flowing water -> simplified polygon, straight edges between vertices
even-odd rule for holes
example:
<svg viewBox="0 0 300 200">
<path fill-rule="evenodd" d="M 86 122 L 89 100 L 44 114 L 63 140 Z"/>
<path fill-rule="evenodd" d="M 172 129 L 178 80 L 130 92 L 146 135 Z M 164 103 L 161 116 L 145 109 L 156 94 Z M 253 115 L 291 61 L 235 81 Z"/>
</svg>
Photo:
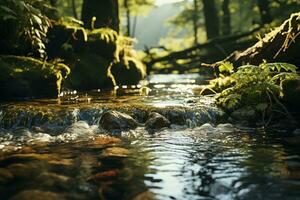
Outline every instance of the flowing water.
<svg viewBox="0 0 300 200">
<path fill-rule="evenodd" d="M 247 127 L 226 123 L 224 113 L 213 106 L 213 100 L 208 97 L 200 97 L 196 92 L 198 84 L 203 84 L 205 78 L 194 75 L 156 75 L 149 78 L 148 86 L 130 86 L 118 88 L 115 92 L 93 91 L 87 94 L 78 94 L 73 91 L 67 92 L 58 99 L 36 100 L 2 103 L 0 109 L 0 199 L 132 199 L 136 200 L 149 199 L 295 199 L 300 199 L 300 151 L 298 143 L 288 138 L 283 138 L 278 135 Z M 113 109 L 129 114 L 141 124 L 136 130 L 118 132 L 107 132 L 98 125 L 103 112 Z M 151 111 L 158 112 L 169 118 L 172 123 L 171 127 L 152 132 L 148 132 L 143 125 Z"/>
</svg>

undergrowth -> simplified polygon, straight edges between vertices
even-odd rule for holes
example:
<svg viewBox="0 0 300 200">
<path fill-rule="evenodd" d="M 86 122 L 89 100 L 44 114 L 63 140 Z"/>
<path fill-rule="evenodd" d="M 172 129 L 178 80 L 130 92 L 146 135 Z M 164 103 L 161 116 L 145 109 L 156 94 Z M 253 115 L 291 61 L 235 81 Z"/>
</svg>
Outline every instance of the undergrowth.
<svg viewBox="0 0 300 200">
<path fill-rule="evenodd" d="M 216 94 L 215 97 L 217 105 L 229 111 L 233 111 L 245 107 L 250 107 L 257 112 L 261 113 L 263 116 L 270 115 L 275 112 L 287 115 L 289 115 L 287 110 L 280 100 L 284 97 L 283 85 L 284 81 L 291 80 L 300 79 L 300 77 L 296 72 L 297 67 L 291 64 L 283 63 L 263 63 L 259 66 L 249 65 L 245 65 L 238 68 L 235 72 L 234 67 L 231 63 L 225 62 L 219 66 L 219 70 L 221 73 L 218 78 L 211 80 L 209 85 L 205 89 L 213 90 Z"/>
</svg>

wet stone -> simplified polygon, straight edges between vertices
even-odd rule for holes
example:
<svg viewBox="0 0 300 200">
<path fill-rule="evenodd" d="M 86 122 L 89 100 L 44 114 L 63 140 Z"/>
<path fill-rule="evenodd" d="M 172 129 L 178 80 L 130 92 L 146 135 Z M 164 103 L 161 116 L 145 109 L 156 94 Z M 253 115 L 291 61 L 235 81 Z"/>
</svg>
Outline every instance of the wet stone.
<svg viewBox="0 0 300 200">
<path fill-rule="evenodd" d="M 95 138 L 87 144 L 91 147 L 106 145 L 111 144 L 118 143 L 122 141 L 118 138 L 104 135 L 102 136 L 100 136 Z"/>
<path fill-rule="evenodd" d="M 128 157 L 130 153 L 128 149 L 117 147 L 109 147 L 111 148 L 104 149 L 102 153 L 101 152 L 101 157 L 113 157 L 124 158 Z"/>
<path fill-rule="evenodd" d="M 88 178 L 89 181 L 98 181 L 111 180 L 117 178 L 119 174 L 119 171 L 117 170 L 110 170 L 108 171 L 100 172 L 95 174 Z"/>
<path fill-rule="evenodd" d="M 152 112 L 149 116 L 149 117 L 145 124 L 146 129 L 153 129 L 155 130 L 167 127 L 170 127 L 171 123 L 167 118 L 162 115 L 158 113 Z"/>
<path fill-rule="evenodd" d="M 47 191 L 33 190 L 26 190 L 17 194 L 10 199 L 11 200 L 62 200 L 66 199 L 63 195 L 56 193 Z"/>
<path fill-rule="evenodd" d="M 110 131 L 123 130 L 127 130 L 136 129 L 138 124 L 137 123 L 132 117 L 126 114 L 115 111 L 106 111 L 102 116 L 100 120 L 100 124 L 103 129 Z"/>
<path fill-rule="evenodd" d="M 184 125 L 186 120 L 185 115 L 185 110 L 183 109 L 177 108 L 175 108 L 171 110 L 167 113 L 168 120 L 169 119 L 172 124 L 183 125 Z"/>
<path fill-rule="evenodd" d="M 215 129 L 211 124 L 207 123 L 205 124 L 204 124 L 200 127 L 199 128 L 199 129 L 201 132 L 210 133 L 215 131 Z"/>
</svg>

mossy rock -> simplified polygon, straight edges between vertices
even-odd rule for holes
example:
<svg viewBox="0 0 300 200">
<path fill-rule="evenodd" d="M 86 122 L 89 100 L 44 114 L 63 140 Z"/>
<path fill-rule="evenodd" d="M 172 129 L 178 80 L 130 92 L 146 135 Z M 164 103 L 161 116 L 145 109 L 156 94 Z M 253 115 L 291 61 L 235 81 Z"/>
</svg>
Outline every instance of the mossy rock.
<svg viewBox="0 0 300 200">
<path fill-rule="evenodd" d="M 101 29 L 96 29 L 89 32 L 88 37 L 88 46 L 89 50 L 87 51 L 92 52 L 98 54 L 107 59 L 112 61 L 116 59 L 118 56 L 118 39 L 119 37 L 117 32 L 111 29 L 107 28 L 99 28 Z"/>
<path fill-rule="evenodd" d="M 72 89 L 83 90 L 89 90 L 103 88 L 113 88 L 114 84 L 112 78 L 108 76 L 107 72 L 110 65 L 110 62 L 109 62 L 100 56 L 95 54 L 89 53 L 84 54 L 78 55 L 75 63 L 73 67 L 72 66 L 72 71 L 69 77 L 66 81 L 66 86 L 72 88 Z"/>
<path fill-rule="evenodd" d="M 146 74 L 146 69 L 143 63 L 137 59 L 129 57 L 127 58 L 122 58 L 120 62 L 113 65 L 111 69 L 111 72 L 115 79 L 117 85 L 134 85 L 138 84 L 141 80 L 145 78 Z"/>
<path fill-rule="evenodd" d="M 6 99 L 32 97 L 53 97 L 57 96 L 60 92 L 61 87 L 63 79 L 69 74 L 70 70 L 66 65 L 62 64 L 54 64 L 43 62 L 39 60 L 32 58 L 28 57 L 10 56 L 0 56 L 0 94 L 1 92 L 0 99 Z"/>
<path fill-rule="evenodd" d="M 68 60 L 72 60 L 74 56 L 75 53 L 85 52 L 87 48 L 86 44 L 87 40 L 87 33 L 84 28 L 80 27 L 81 26 L 70 25 L 62 23 L 57 23 L 50 29 L 47 36 L 48 40 L 46 47 L 46 49 L 47 53 L 50 58 L 62 58 Z"/>
</svg>

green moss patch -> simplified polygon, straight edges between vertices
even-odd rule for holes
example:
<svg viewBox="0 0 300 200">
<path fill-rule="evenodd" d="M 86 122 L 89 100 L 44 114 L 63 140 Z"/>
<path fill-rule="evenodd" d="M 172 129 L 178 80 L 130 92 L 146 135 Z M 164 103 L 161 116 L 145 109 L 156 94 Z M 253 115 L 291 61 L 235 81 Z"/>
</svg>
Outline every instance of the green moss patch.
<svg viewBox="0 0 300 200">
<path fill-rule="evenodd" d="M 0 56 L 0 94 L 1 92 L 0 99 L 22 98 L 27 97 L 56 97 L 60 93 L 62 82 L 66 76 L 70 73 L 70 69 L 66 65 L 62 64 L 53 64 L 45 62 L 40 61 L 36 59 L 28 57 L 10 56 Z"/>
</svg>

